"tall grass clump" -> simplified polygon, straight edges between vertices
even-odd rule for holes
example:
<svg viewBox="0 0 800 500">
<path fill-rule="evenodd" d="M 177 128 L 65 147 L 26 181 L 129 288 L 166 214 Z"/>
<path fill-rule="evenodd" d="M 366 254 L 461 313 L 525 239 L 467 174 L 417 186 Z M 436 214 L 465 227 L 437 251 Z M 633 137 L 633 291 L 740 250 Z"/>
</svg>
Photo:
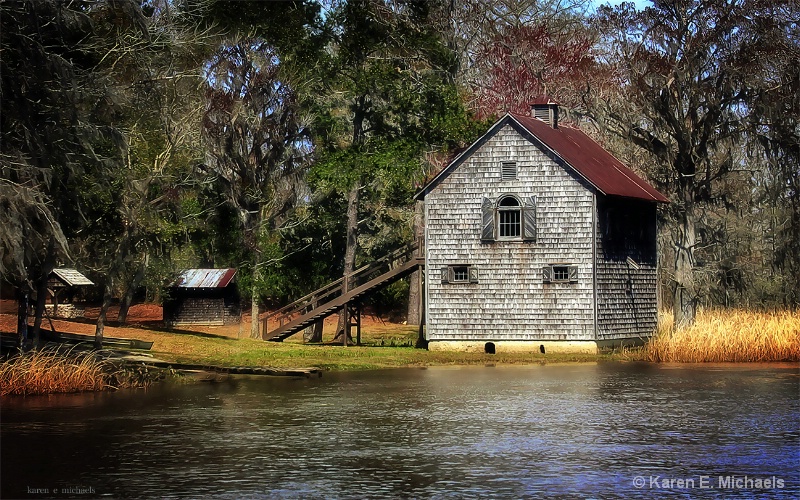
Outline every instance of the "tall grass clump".
<svg viewBox="0 0 800 500">
<path fill-rule="evenodd" d="M 713 309 L 699 311 L 695 323 L 691 326 L 673 331 L 672 326 L 673 320 L 671 311 L 660 313 L 658 332 L 645 347 L 644 355 L 645 359 L 656 362 L 747 362 L 796 361 L 800 360 L 800 311 L 785 311 L 763 312 L 736 310 L 722 310 Z"/>
<path fill-rule="evenodd" d="M 108 383 L 108 378 L 111 373 L 111 365 L 89 353 L 77 353 L 55 349 L 44 349 L 14 355 L 0 365 L 0 395 L 26 395 L 75 392 L 103 390 L 111 387 Z"/>
</svg>

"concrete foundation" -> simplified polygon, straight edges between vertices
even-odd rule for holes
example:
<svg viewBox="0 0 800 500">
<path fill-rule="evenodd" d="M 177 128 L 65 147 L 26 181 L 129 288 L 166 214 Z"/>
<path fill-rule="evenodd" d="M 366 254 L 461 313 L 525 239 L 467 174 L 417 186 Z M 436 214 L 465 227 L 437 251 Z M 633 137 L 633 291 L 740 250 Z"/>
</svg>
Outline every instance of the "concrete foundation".
<svg viewBox="0 0 800 500">
<path fill-rule="evenodd" d="M 542 353 L 570 353 L 593 354 L 598 353 L 598 343 L 594 341 L 501 341 L 430 341 L 427 348 L 432 351 L 486 352 L 491 352 L 493 348 L 495 353 L 521 352 Z"/>
</svg>

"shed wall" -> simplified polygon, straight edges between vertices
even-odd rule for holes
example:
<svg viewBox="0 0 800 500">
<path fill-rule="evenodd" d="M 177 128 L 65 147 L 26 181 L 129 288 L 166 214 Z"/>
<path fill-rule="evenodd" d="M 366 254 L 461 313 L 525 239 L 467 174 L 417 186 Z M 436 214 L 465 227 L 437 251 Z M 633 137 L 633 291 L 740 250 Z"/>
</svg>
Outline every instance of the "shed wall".
<svg viewBox="0 0 800 500">
<path fill-rule="evenodd" d="M 593 237 L 593 189 L 550 157 L 509 124 L 491 137 L 426 195 L 427 338 L 433 340 L 594 340 Z M 481 242 L 481 205 L 484 198 L 496 200 L 507 193 L 521 198 L 536 197 L 537 213 L 537 237 L 535 242 L 509 241 Z M 442 283 L 439 270 L 447 265 L 470 265 L 478 267 L 478 283 Z M 543 283 L 542 266 L 555 263 L 577 265 L 577 283 Z M 517 176 L 516 180 L 501 180 L 501 161 L 517 160 Z"/>
<path fill-rule="evenodd" d="M 651 336 L 656 328 L 658 311 L 657 298 L 656 211 L 655 204 L 621 199 L 616 200 L 599 198 L 598 208 L 597 263 L 598 340 L 613 340 L 625 338 Z M 628 262 L 629 257 L 634 264 Z"/>
<path fill-rule="evenodd" d="M 240 323 L 240 311 L 238 298 L 234 292 L 223 289 L 200 290 L 196 289 L 173 289 L 174 296 L 164 304 L 164 320 L 166 325 L 188 325 L 192 324 L 205 325 L 223 325 Z"/>
</svg>

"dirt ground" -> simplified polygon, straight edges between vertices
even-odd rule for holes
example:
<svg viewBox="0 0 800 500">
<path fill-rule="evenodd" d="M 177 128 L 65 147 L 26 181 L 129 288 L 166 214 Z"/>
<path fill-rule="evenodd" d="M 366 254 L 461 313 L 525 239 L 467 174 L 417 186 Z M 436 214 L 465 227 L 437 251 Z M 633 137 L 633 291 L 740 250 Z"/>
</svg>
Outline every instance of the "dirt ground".
<svg viewBox="0 0 800 500">
<path fill-rule="evenodd" d="M 134 330 L 146 330 L 153 331 L 164 330 L 162 307 L 156 304 L 133 304 L 129 311 L 126 326 L 116 324 L 119 306 L 111 306 L 107 313 L 107 324 L 103 334 L 108 337 L 131 337 Z M 248 338 L 250 333 L 250 312 L 243 313 L 241 323 L 221 326 L 184 325 L 169 330 L 171 331 L 198 332 L 232 338 Z M 53 319 L 52 326 L 59 332 L 94 335 L 100 307 L 87 307 L 84 318 L 73 320 Z M 17 303 L 12 300 L 0 300 L 0 332 L 12 333 L 16 331 L 16 313 Z M 362 313 L 362 330 L 367 330 L 373 334 L 378 334 L 382 331 L 392 331 L 397 329 L 400 325 L 386 321 L 374 315 Z M 335 315 L 325 319 L 323 335 L 326 341 L 332 338 L 339 317 Z M 297 334 L 286 340 L 302 342 L 302 334 Z M 50 322 L 45 317 L 42 322 L 42 328 L 51 329 Z"/>
</svg>

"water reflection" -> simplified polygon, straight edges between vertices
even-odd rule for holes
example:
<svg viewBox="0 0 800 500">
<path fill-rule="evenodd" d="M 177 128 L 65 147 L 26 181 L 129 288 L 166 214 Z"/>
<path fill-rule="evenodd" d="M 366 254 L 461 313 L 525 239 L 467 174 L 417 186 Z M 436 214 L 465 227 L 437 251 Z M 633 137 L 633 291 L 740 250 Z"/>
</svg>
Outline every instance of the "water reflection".
<svg viewBox="0 0 800 500">
<path fill-rule="evenodd" d="M 798 365 L 661 366 L 642 364 L 555 365 L 551 366 L 407 369 L 364 373 L 330 374 L 316 380 L 244 379 L 227 384 L 160 387 L 153 390 L 4 400 L 2 411 L 2 498 L 28 497 L 26 488 L 91 487 L 98 495 L 119 498 L 307 498 L 420 497 L 603 498 L 662 495 L 791 498 L 800 497 L 800 402 Z M 717 491 L 632 485 L 636 477 L 696 478 L 700 476 L 778 476 L 786 482 L 783 489 Z"/>
</svg>

